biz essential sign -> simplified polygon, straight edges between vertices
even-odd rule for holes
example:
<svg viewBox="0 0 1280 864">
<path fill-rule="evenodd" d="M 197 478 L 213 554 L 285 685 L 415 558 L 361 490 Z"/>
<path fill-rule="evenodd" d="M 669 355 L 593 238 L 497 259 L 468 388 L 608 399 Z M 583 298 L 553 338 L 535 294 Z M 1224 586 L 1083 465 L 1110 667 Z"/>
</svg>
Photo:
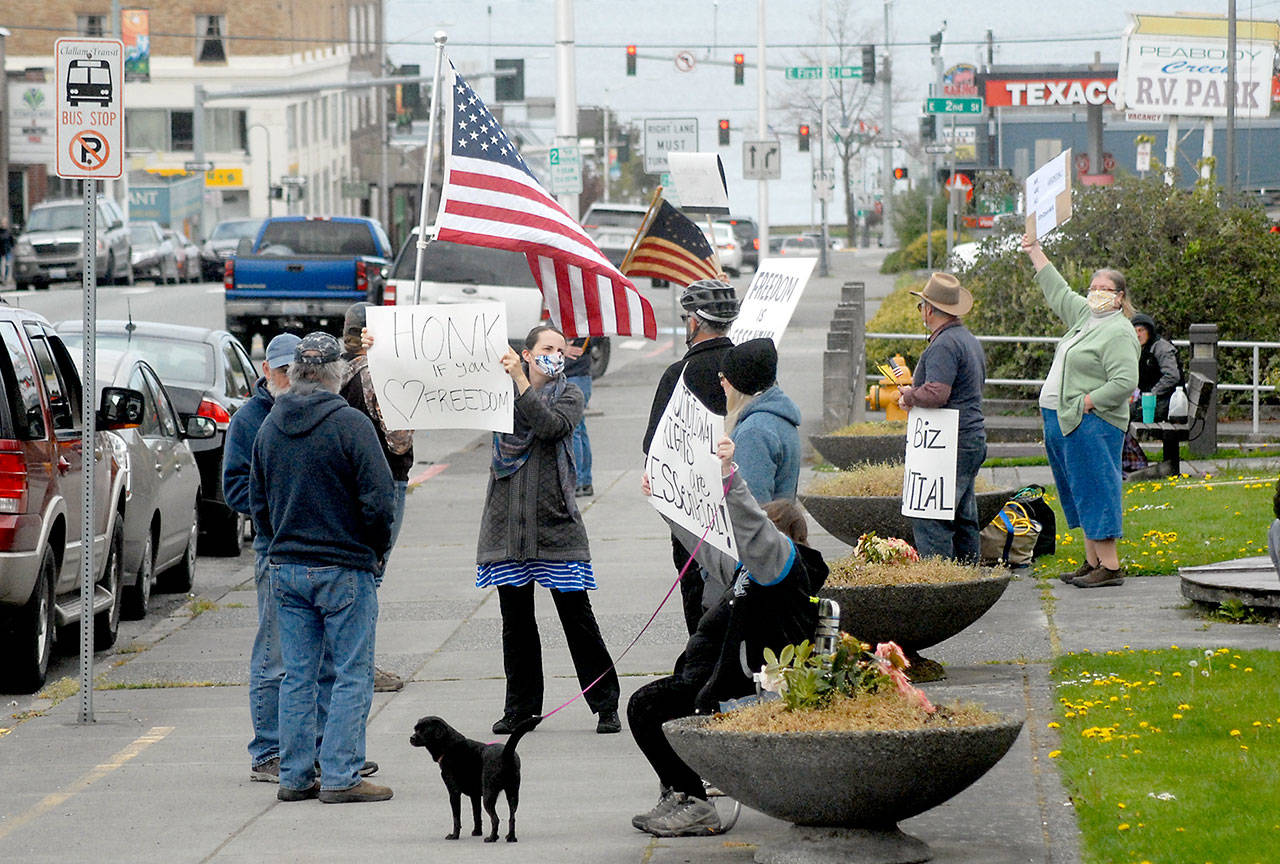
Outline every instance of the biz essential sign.
<svg viewBox="0 0 1280 864">
<path fill-rule="evenodd" d="M 1238 21 L 1235 57 L 1236 77 L 1234 93 L 1227 88 L 1228 55 L 1226 18 L 1134 15 L 1124 37 L 1119 76 L 1122 107 L 1140 112 L 1199 117 L 1224 117 L 1233 97 L 1238 117 L 1259 118 L 1269 117 L 1277 24 L 1273 21 Z"/>
<path fill-rule="evenodd" d="M 1015 79 L 985 78 L 984 83 L 984 98 L 988 107 L 1049 107 L 1111 105 L 1117 104 L 1118 89 L 1116 76 L 1110 75 L 1076 76 L 1024 76 Z"/>
</svg>

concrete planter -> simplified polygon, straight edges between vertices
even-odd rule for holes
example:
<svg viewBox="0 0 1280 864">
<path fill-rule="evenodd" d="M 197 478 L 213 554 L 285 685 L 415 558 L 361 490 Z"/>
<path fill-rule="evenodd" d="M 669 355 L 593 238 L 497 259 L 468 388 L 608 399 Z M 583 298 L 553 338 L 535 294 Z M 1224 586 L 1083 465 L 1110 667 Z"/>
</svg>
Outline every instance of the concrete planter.
<svg viewBox="0 0 1280 864">
<path fill-rule="evenodd" d="M 840 435 L 812 435 L 809 440 L 824 460 L 842 470 L 849 470 L 863 464 L 885 462 L 905 462 L 906 433 L 893 435 L 848 436 Z"/>
<path fill-rule="evenodd" d="M 914 535 L 910 520 L 901 514 L 902 496 L 836 496 L 801 494 L 797 497 L 812 517 L 833 536 L 850 545 L 855 545 L 860 535 L 873 531 L 880 537 L 897 537 L 914 544 Z M 978 517 L 979 526 L 987 525 L 1018 490 L 1012 488 L 1004 490 L 977 493 Z"/>
<path fill-rule="evenodd" d="M 761 847 L 754 859 L 761 864 L 817 864 L 821 862 L 854 862 L 858 864 L 902 864 L 925 861 L 932 857 L 927 844 L 898 830 L 897 823 L 943 803 L 976 781 L 1000 760 L 1016 740 L 1024 721 L 1010 718 L 988 726 L 851 732 L 757 733 L 708 729 L 709 717 L 688 717 L 664 723 L 664 733 L 678 755 L 707 781 L 744 804 L 797 826 L 782 843 Z"/>
</svg>

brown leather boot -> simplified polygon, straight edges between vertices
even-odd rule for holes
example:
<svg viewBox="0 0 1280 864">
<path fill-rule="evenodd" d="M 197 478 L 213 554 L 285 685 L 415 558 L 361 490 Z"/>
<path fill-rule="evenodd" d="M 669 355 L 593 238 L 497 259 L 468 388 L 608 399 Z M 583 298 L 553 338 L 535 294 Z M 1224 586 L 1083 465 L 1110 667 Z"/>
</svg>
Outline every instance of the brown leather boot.
<svg viewBox="0 0 1280 864">
<path fill-rule="evenodd" d="M 1075 571 L 1060 573 L 1058 576 L 1059 580 L 1067 584 L 1073 584 L 1075 579 L 1087 575 L 1099 565 L 1091 564 L 1086 560 Z"/>
<path fill-rule="evenodd" d="M 1071 584 L 1081 588 L 1093 588 L 1123 585 L 1125 574 L 1123 568 L 1111 569 L 1100 565 L 1089 573 L 1074 580 Z"/>
</svg>

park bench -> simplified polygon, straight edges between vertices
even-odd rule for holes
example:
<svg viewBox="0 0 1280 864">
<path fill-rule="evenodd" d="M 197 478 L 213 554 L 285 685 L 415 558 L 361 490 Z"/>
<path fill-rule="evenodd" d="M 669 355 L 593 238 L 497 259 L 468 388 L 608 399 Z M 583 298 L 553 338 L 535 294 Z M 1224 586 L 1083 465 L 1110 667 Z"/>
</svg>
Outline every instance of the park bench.
<svg viewBox="0 0 1280 864">
<path fill-rule="evenodd" d="M 1171 477 L 1180 473 L 1180 443 L 1201 435 L 1211 405 L 1215 384 L 1199 373 L 1191 372 L 1186 386 L 1188 401 L 1188 413 L 1185 419 L 1146 423 L 1130 423 L 1129 431 L 1137 439 L 1160 439 L 1163 445 L 1162 462 Z"/>
</svg>

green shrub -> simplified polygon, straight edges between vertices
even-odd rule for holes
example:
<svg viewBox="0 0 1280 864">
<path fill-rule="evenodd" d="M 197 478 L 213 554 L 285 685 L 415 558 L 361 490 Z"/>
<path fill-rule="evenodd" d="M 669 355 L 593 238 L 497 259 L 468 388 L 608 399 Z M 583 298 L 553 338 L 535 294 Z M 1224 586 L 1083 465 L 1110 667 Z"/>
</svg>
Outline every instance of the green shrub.
<svg viewBox="0 0 1280 864">
<path fill-rule="evenodd" d="M 922 290 L 926 280 L 911 274 L 902 274 L 896 281 L 894 290 L 882 300 L 877 311 L 867 324 L 867 332 L 902 333 L 925 333 L 920 313 L 915 306 L 920 299 L 908 292 Z M 885 362 L 895 354 L 901 354 L 913 370 L 917 361 L 927 344 L 925 340 L 887 339 L 867 339 L 865 349 L 869 369 L 874 369 L 876 364 Z M 869 377 L 876 373 L 868 372 Z"/>
<path fill-rule="evenodd" d="M 922 233 L 908 244 L 885 258 L 880 272 L 885 273 L 900 272 L 928 267 L 928 235 Z M 944 228 L 933 231 L 933 267 L 940 270 L 946 257 L 946 232 Z M 971 238 L 966 234 L 962 233 L 956 236 L 955 243 L 964 242 Z"/>
</svg>

